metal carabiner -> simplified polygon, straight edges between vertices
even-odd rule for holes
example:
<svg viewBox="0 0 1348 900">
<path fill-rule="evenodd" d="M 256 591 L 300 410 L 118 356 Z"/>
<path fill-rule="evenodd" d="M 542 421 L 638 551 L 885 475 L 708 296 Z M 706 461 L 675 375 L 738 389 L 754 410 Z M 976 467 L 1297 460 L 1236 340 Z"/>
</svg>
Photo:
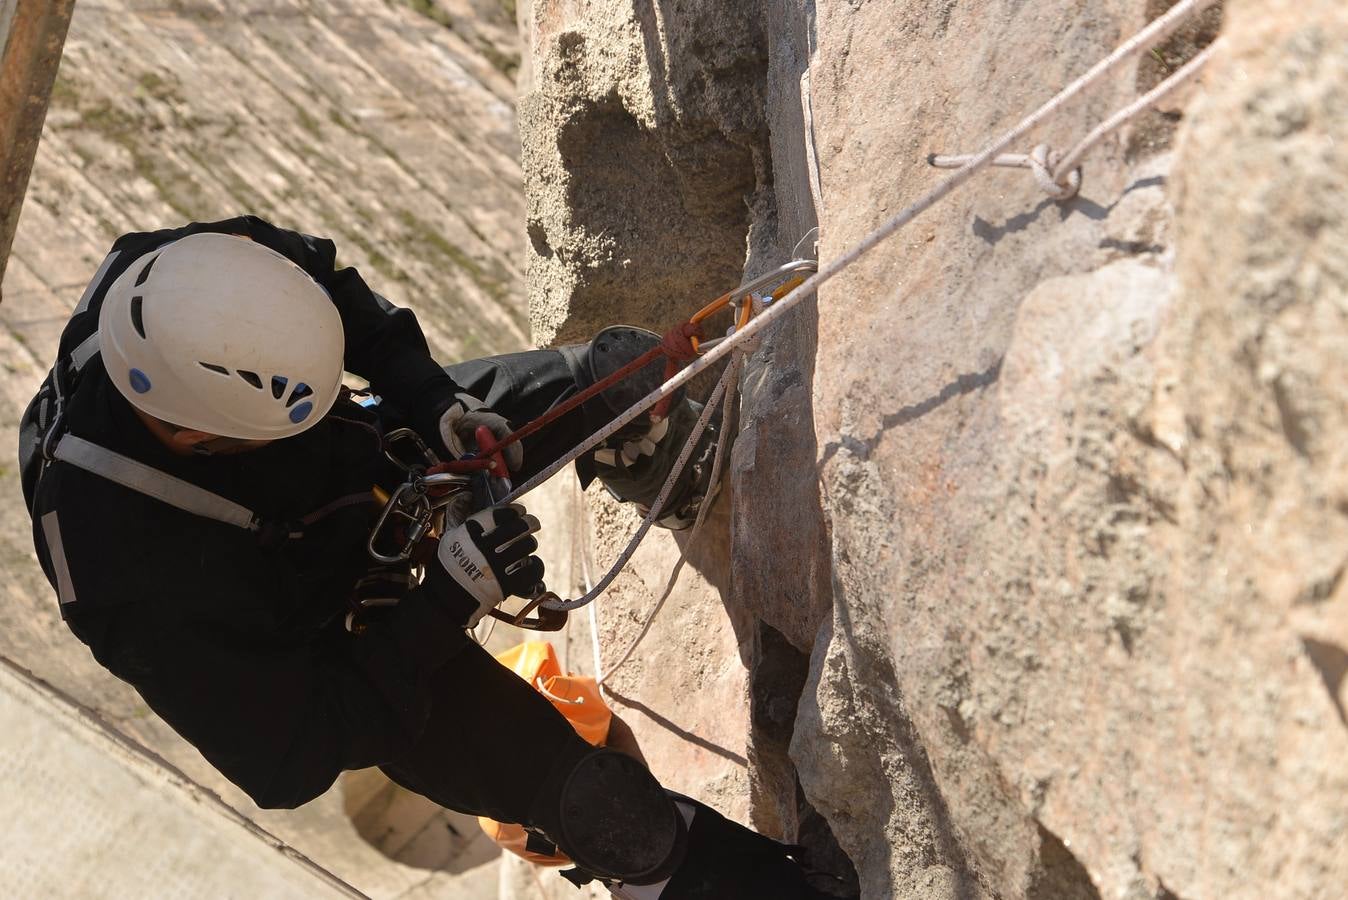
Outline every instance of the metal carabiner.
<svg viewBox="0 0 1348 900">
<path fill-rule="evenodd" d="M 412 471 L 410 478 L 396 489 L 385 503 L 367 542 L 367 551 L 375 561 L 390 565 L 401 563 L 411 559 L 418 543 L 437 527 L 444 510 L 455 502 L 462 492 L 472 490 L 473 476 L 452 473 L 420 474 Z M 381 539 L 397 524 L 404 524 L 408 529 L 396 555 L 380 552 Z"/>
<path fill-rule="evenodd" d="M 491 610 L 490 615 L 494 618 L 521 629 L 541 632 L 555 632 L 565 628 L 570 614 L 564 610 L 557 610 L 541 605 L 546 602 L 560 602 L 560 598 L 554 593 L 545 589 L 541 582 L 518 613 L 509 613 L 497 608 Z M 537 615 L 530 619 L 529 614 L 536 611 Z"/>
<path fill-rule="evenodd" d="M 690 323 L 696 324 L 727 307 L 732 307 L 734 322 L 727 336 L 745 327 L 752 316 L 753 296 L 769 286 L 785 284 L 802 273 L 818 271 L 818 261 L 807 258 L 797 258 L 741 285 L 700 310 L 691 317 Z M 705 353 L 724 339 L 720 338 L 704 340 L 691 335 L 690 342 L 695 352 Z M 772 300 L 765 298 L 764 305 L 769 305 Z"/>
<path fill-rule="evenodd" d="M 385 504 L 367 541 L 367 551 L 375 561 L 389 565 L 395 565 L 408 560 L 417 544 L 430 528 L 434 513 L 429 498 L 416 477 L 398 487 Z M 400 550 L 397 554 L 383 553 L 378 547 L 385 532 L 395 521 L 396 516 L 409 526 Z"/>
<path fill-rule="evenodd" d="M 405 472 L 412 473 L 420 473 L 429 468 L 440 464 L 440 460 L 437 455 L 426 443 L 416 431 L 410 428 L 399 428 L 387 433 L 384 437 L 384 453 L 387 458 Z M 421 455 L 425 464 L 409 464 L 395 453 L 394 447 L 397 443 L 403 441 L 410 442 Z"/>
</svg>

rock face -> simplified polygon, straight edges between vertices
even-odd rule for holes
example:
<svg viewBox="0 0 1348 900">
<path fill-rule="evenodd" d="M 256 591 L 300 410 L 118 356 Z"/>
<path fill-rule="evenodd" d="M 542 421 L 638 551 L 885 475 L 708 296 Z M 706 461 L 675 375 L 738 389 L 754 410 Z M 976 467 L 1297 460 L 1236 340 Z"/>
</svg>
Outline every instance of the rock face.
<svg viewBox="0 0 1348 900">
<path fill-rule="evenodd" d="M 783 322 L 751 359 L 718 544 L 729 547 L 728 579 L 709 578 L 738 633 L 750 691 L 750 817 L 762 828 L 828 854 L 834 838 L 855 865 L 865 897 L 1316 897 L 1337 895 L 1348 871 L 1348 692 L 1348 487 L 1344 480 L 1348 270 L 1344 267 L 1348 13 L 1336 2 L 1232 2 L 1066 108 L 1031 139 L 1064 149 L 1223 31 L 1224 42 L 1202 82 L 1108 139 L 1086 159 L 1083 192 L 1066 203 L 1047 199 L 1023 171 L 986 172 L 825 289 L 817 307 Z M 927 154 L 969 152 L 1020 119 L 1170 4 L 1165 2 L 913 4 L 768 0 L 730 16 L 722 3 L 539 0 L 522 15 L 533 45 L 522 111 L 530 235 L 531 320 L 541 338 L 568 340 L 616 318 L 664 328 L 738 279 L 782 261 L 815 221 L 828 261 L 936 182 Z M 646 639 L 663 654 L 696 645 L 697 636 L 672 630 Z M 638 603 L 622 590 L 601 601 L 604 615 L 626 616 Z M 602 541 L 631 526 L 609 517 L 597 523 Z"/>
</svg>

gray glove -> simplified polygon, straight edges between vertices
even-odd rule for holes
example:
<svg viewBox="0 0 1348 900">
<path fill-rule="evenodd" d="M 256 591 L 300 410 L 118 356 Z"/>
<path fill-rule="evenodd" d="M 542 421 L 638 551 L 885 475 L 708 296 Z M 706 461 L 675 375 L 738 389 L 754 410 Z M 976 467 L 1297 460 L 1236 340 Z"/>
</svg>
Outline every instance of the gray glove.
<svg viewBox="0 0 1348 900">
<path fill-rule="evenodd" d="M 439 433 L 445 445 L 456 459 L 461 459 L 476 447 L 475 433 L 478 427 L 486 426 L 498 440 L 504 439 L 512 430 L 506 418 L 494 412 L 480 401 L 468 394 L 458 394 L 452 404 L 441 416 L 439 423 Z M 518 471 L 523 465 L 523 447 L 518 442 L 503 450 L 507 467 L 512 471 Z"/>
<path fill-rule="evenodd" d="M 539 522 L 519 504 L 495 507 L 474 514 L 440 539 L 435 561 L 427 566 L 427 585 L 455 608 L 467 612 L 466 627 L 472 627 L 510 596 L 529 597 L 543 585 L 544 565 L 534 553 L 539 545 L 533 535 L 540 529 Z"/>
</svg>

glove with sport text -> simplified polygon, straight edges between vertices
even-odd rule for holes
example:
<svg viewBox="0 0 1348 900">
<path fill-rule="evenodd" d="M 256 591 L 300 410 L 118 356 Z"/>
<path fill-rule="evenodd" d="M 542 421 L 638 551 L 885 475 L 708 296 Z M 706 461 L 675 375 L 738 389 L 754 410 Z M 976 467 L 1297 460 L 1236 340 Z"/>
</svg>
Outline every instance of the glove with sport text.
<svg viewBox="0 0 1348 900">
<path fill-rule="evenodd" d="M 506 418 L 494 412 L 480 401 L 468 394 L 458 394 L 439 420 L 439 433 L 445 445 L 456 459 L 461 459 L 475 448 L 475 436 L 477 428 L 484 426 L 490 430 L 497 440 L 503 440 L 512 430 Z M 518 471 L 523 464 L 523 448 L 516 442 L 503 450 L 507 467 L 512 471 Z"/>
<path fill-rule="evenodd" d="M 534 553 L 539 545 L 533 535 L 540 529 L 539 521 L 519 504 L 488 509 L 474 514 L 441 537 L 435 559 L 428 564 L 426 582 L 431 589 L 468 614 L 464 625 L 471 628 L 509 596 L 529 597 L 543 584 L 544 564 Z"/>
</svg>

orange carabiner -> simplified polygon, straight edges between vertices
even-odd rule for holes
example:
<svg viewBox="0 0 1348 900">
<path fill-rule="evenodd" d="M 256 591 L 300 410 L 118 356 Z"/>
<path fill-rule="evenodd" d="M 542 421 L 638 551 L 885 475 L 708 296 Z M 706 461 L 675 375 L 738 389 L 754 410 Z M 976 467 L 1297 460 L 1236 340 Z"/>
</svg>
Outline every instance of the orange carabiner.
<svg viewBox="0 0 1348 900">
<path fill-rule="evenodd" d="M 725 308 L 730 302 L 733 292 L 728 292 L 710 303 L 704 307 L 692 316 L 689 321 L 692 324 L 697 324 L 719 311 Z"/>
<path fill-rule="evenodd" d="M 697 324 L 725 308 L 729 305 L 733 292 L 728 292 L 705 306 L 692 316 L 689 320 L 689 324 Z M 689 340 L 694 352 L 700 352 L 700 339 L 695 336 L 690 336 Z"/>
</svg>

